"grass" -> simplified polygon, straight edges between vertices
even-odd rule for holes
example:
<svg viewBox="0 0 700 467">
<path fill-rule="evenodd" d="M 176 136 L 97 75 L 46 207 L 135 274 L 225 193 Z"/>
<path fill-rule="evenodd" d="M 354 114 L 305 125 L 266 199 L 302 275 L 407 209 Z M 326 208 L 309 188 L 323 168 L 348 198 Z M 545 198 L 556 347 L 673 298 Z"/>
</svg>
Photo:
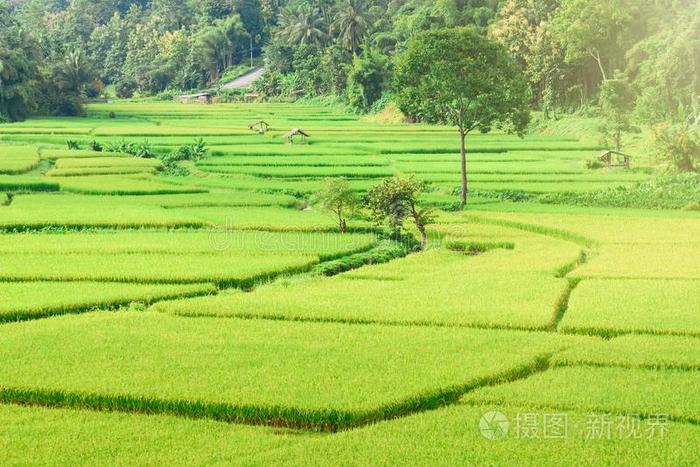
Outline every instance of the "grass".
<svg viewBox="0 0 700 467">
<path fill-rule="evenodd" d="M 165 285 L 82 282 L 24 282 L 20 283 L 0 283 L 0 293 L 3 299 L 0 305 L 0 322 L 6 322 L 40 318 L 67 313 L 76 313 L 98 308 L 113 308 L 127 305 L 133 302 L 149 304 L 155 301 L 169 298 L 200 295 L 210 293 L 216 289 L 210 284 L 178 285 Z"/>
<path fill-rule="evenodd" d="M 260 424 L 328 429 L 344 428 L 443 404 L 446 399 L 489 381 L 518 376 L 530 370 L 543 355 L 565 348 L 577 339 L 545 334 L 477 330 L 343 325 L 240 320 L 190 319 L 147 313 L 102 314 L 98 313 L 7 325 L 0 328 L 0 358 L 7 363 L 0 368 L 0 397 L 3 401 L 152 413 L 171 413 L 192 417 Z"/>
<path fill-rule="evenodd" d="M 620 414 L 640 414 L 643 418 L 663 413 L 672 420 L 700 423 L 700 397 L 696 389 L 700 381 L 700 371 L 629 369 L 605 367 L 560 367 L 508 384 L 480 389 L 464 397 L 466 402 L 482 404 L 507 404 L 543 409 Z"/>
</svg>

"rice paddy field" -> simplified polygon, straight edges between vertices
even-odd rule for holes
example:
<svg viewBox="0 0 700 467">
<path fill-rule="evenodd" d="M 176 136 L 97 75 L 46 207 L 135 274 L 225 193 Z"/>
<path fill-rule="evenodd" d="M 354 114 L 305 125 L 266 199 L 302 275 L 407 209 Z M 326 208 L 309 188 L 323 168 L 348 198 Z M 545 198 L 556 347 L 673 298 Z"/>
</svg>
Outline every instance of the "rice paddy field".
<svg viewBox="0 0 700 467">
<path fill-rule="evenodd" d="M 584 140 L 563 136 L 476 134 L 469 136 L 470 197 L 466 211 L 455 210 L 459 180 L 458 138 L 454 129 L 427 125 L 379 124 L 323 106 L 308 104 L 248 104 L 186 105 L 170 103 L 117 102 L 91 105 L 85 118 L 39 118 L 0 126 L 0 461 L 4 465 L 569 465 L 698 465 L 700 456 L 700 212 L 583 207 L 538 203 L 538 195 L 591 192 L 637 183 L 655 177 L 651 161 L 636 157 L 630 170 L 586 168 L 601 150 L 595 134 Z M 385 238 L 361 211 L 348 220 L 348 233 L 338 234 L 335 216 L 317 207 L 313 195 L 328 177 L 345 177 L 360 196 L 385 177 L 412 174 L 428 183 L 420 202 L 435 209 L 427 250 L 418 253 Z M 187 171 L 171 172 L 159 157 L 143 158 L 113 150 L 124 142 L 148 145 L 157 156 L 166 154 L 201 137 L 208 149 L 201 159 L 179 163 Z M 282 134 L 297 127 L 312 135 L 305 144 L 288 144 Z M 248 130 L 248 123 L 263 119 L 271 124 L 264 136 Z"/>
</svg>

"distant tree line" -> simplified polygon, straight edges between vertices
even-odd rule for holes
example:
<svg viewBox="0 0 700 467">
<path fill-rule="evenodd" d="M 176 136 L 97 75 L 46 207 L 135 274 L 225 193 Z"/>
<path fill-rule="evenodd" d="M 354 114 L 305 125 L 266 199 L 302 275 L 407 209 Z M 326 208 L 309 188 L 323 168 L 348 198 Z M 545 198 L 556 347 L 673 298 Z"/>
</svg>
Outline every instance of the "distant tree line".
<svg viewBox="0 0 700 467">
<path fill-rule="evenodd" d="M 617 80 L 616 89 L 629 90 L 630 112 L 641 122 L 673 121 L 681 113 L 697 120 L 700 89 L 700 4 L 695 0 L 175 0 L 0 0 L 0 119 L 15 120 L 35 112 L 51 114 L 81 114 L 83 99 L 100 95 L 106 85 L 114 85 L 119 96 L 146 95 L 214 86 L 251 56 L 264 57 L 267 73 L 256 85 L 257 92 L 268 98 L 299 98 L 334 96 L 360 111 L 376 110 L 393 97 L 397 59 L 420 32 L 465 26 L 505 48 L 523 72 L 529 88 L 530 105 L 551 117 L 597 104 L 606 80 Z"/>
</svg>

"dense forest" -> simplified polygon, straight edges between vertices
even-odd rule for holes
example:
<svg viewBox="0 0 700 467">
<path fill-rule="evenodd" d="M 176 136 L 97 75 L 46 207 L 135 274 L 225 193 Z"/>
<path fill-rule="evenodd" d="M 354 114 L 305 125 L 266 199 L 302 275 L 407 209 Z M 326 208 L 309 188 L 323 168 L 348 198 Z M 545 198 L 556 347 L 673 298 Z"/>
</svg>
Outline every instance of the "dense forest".
<svg viewBox="0 0 700 467">
<path fill-rule="evenodd" d="M 651 123 L 697 116 L 700 91 L 700 2 L 691 0 L 342 0 L 0 0 L 0 120 L 19 120 L 31 114 L 81 115 L 85 99 L 104 96 L 107 89 L 118 97 L 155 96 L 167 98 L 182 90 L 214 88 L 252 65 L 264 61 L 267 73 L 256 84 L 256 91 L 265 98 L 291 99 L 333 96 L 359 111 L 374 111 L 393 98 L 395 61 L 415 35 L 427 30 L 466 26 L 506 48 L 522 69 L 531 89 L 531 105 L 551 116 L 596 104 L 605 82 L 613 80 L 629 88 L 630 110 L 638 121 Z"/>
</svg>

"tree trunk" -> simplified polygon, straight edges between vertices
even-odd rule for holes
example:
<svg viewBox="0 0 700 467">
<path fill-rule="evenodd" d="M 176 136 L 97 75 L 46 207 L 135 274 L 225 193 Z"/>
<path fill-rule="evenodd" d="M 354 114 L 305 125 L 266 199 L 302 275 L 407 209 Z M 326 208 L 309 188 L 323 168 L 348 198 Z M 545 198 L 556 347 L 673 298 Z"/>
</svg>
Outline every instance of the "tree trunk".
<svg viewBox="0 0 700 467">
<path fill-rule="evenodd" d="M 421 250 L 425 249 L 427 245 L 427 238 L 425 226 L 421 225 L 417 225 L 417 227 L 419 231 L 421 239 Z"/>
<path fill-rule="evenodd" d="M 616 145 L 616 152 L 618 152 L 618 154 L 621 150 L 621 132 L 619 129 L 616 133 L 615 141 Z"/>
<path fill-rule="evenodd" d="M 598 50 L 594 51 L 596 52 L 590 51 L 589 50 L 589 54 L 595 59 L 597 63 L 603 79 L 603 82 L 607 80 L 606 74 L 603 66 L 602 65 L 600 54 Z"/>
<path fill-rule="evenodd" d="M 338 210 L 338 221 L 339 231 L 341 234 L 346 233 L 347 227 L 346 221 L 345 220 L 342 215 L 342 211 Z"/>
<path fill-rule="evenodd" d="M 465 145 L 466 133 L 463 127 L 459 127 L 460 137 L 460 155 L 461 181 L 460 204 L 460 209 L 462 209 L 466 206 L 468 193 L 467 167 L 466 162 L 466 143 Z"/>
</svg>

